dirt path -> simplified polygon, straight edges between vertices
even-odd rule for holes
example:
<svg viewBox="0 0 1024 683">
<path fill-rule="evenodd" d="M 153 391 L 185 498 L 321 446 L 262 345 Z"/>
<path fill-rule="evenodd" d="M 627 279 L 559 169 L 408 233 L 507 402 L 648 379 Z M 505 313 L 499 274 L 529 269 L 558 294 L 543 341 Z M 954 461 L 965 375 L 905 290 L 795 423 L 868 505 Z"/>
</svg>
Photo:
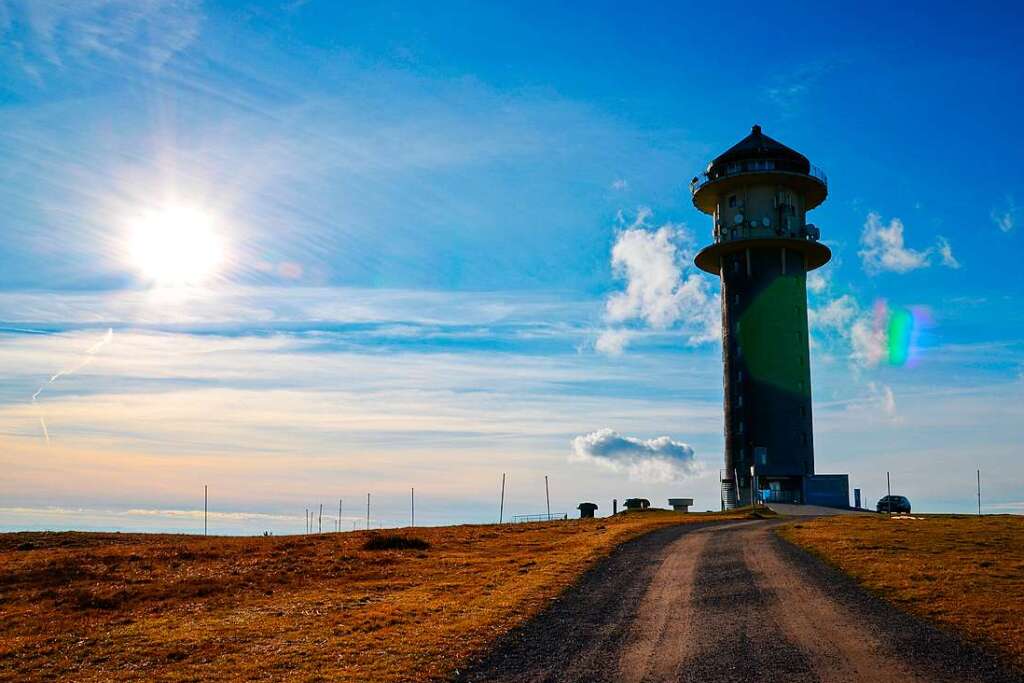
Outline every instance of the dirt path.
<svg viewBox="0 0 1024 683">
<path fill-rule="evenodd" d="M 996 659 L 862 592 L 852 581 L 775 537 L 771 522 L 746 522 L 660 530 L 629 543 L 596 567 L 549 609 L 501 641 L 485 659 L 459 677 L 467 681 L 612 681 L 630 683 L 665 681 L 715 682 L 720 681 L 936 681 L 1024 681 L 1020 674 L 1002 667 Z"/>
</svg>

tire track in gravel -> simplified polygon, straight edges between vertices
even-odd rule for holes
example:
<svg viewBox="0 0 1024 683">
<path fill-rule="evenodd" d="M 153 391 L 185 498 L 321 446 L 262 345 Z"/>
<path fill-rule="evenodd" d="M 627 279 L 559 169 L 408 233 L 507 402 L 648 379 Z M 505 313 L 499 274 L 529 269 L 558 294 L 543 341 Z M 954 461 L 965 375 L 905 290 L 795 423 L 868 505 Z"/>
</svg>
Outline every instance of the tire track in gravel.
<svg viewBox="0 0 1024 683">
<path fill-rule="evenodd" d="M 762 532 L 763 523 L 735 528 L 720 529 L 705 546 L 696 571 L 691 608 L 695 623 L 692 635 L 695 654 L 679 658 L 677 677 L 657 679 L 699 683 L 709 681 L 815 681 L 811 664 L 802 649 L 785 635 L 773 610 L 774 596 L 758 589 L 746 560 L 747 548 L 743 541 Z"/>
</svg>

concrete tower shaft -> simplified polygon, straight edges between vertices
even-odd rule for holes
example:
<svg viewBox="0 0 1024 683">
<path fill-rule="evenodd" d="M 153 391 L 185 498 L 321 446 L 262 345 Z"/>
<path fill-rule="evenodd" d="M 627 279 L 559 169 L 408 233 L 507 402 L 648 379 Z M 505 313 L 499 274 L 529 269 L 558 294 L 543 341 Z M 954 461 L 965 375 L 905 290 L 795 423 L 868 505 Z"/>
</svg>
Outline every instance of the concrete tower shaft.
<svg viewBox="0 0 1024 683">
<path fill-rule="evenodd" d="M 806 222 L 806 212 L 821 204 L 827 195 L 826 176 L 812 166 L 804 156 L 763 134 L 756 125 L 749 136 L 711 162 L 705 172 L 690 183 L 695 207 L 714 217 L 713 243 L 697 253 L 696 266 L 721 278 L 724 379 L 725 445 L 725 479 L 722 496 L 728 507 L 750 501 L 753 486 L 760 498 L 785 502 L 804 502 L 804 480 L 814 474 L 806 284 L 806 274 L 830 260 L 830 250 L 818 241 L 818 229 Z"/>
</svg>

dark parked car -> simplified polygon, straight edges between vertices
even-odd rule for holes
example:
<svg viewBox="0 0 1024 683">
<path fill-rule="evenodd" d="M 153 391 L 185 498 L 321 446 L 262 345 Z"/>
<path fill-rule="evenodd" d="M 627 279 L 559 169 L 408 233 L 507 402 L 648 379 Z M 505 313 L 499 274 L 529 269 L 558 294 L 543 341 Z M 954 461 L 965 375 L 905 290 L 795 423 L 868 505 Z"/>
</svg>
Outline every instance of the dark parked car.
<svg viewBox="0 0 1024 683">
<path fill-rule="evenodd" d="M 911 503 L 906 497 L 897 495 L 883 496 L 878 502 L 876 506 L 876 511 L 882 513 L 888 512 L 909 514 L 911 511 Z"/>
</svg>

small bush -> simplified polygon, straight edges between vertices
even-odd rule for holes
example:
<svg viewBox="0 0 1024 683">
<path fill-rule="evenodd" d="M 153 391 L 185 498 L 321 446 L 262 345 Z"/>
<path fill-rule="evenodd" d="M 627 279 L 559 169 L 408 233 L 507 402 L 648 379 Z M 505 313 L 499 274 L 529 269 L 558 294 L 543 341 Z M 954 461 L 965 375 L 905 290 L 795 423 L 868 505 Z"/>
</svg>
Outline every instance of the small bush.
<svg viewBox="0 0 1024 683">
<path fill-rule="evenodd" d="M 419 538 L 395 534 L 375 534 L 364 543 L 363 549 L 372 551 L 383 550 L 425 550 L 431 546 L 427 541 Z"/>
</svg>

